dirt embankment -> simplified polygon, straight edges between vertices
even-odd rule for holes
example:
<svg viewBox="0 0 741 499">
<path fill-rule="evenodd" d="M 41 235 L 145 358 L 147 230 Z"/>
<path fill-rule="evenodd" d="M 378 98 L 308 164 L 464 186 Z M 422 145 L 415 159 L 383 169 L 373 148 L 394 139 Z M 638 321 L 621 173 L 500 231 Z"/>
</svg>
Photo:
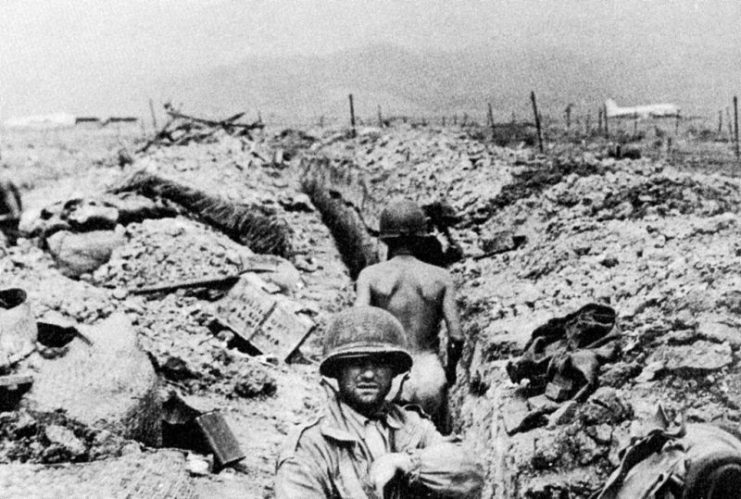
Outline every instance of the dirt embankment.
<svg viewBox="0 0 741 499">
<path fill-rule="evenodd" d="M 316 151 L 346 170 L 343 195 L 361 207 L 366 223 L 372 228 L 385 201 L 394 196 L 407 196 L 423 204 L 440 199 L 454 207 L 461 220 L 450 230 L 469 257 L 451 267 L 459 282 L 459 299 L 468 341 L 454 397 L 458 415 L 456 426 L 488 461 L 486 497 L 587 497 L 618 463 L 617 450 L 628 441 L 631 424 L 649 415 L 660 402 L 673 418 L 694 422 L 741 419 L 737 401 L 741 366 L 737 361 L 740 344 L 734 333 L 740 321 L 741 247 L 737 239 L 741 181 L 713 173 L 687 173 L 657 160 L 616 160 L 589 152 L 576 152 L 553 159 L 537 156 L 530 149 L 515 150 L 480 144 L 463 133 L 425 129 L 397 129 L 364 133 L 353 143 L 335 143 Z M 504 370 L 506 362 L 519 356 L 532 331 L 549 319 L 566 315 L 591 302 L 605 303 L 617 310 L 620 354 L 599 368 L 599 389 L 584 403 L 556 403 L 512 383 Z M 506 234 L 526 242 L 515 250 L 485 255 Z"/>
</svg>

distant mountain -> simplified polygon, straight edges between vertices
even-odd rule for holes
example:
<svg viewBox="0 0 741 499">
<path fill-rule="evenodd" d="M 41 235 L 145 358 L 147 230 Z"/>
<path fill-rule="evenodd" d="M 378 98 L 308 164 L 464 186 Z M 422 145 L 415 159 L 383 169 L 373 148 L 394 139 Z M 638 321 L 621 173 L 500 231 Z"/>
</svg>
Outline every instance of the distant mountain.
<svg viewBox="0 0 741 499">
<path fill-rule="evenodd" d="M 729 103 L 735 82 L 741 81 L 741 66 L 735 63 L 736 54 L 732 47 L 717 46 L 709 55 L 703 48 L 694 46 L 641 52 L 648 55 L 638 60 L 631 47 L 613 48 L 611 59 L 605 60 L 598 47 L 572 47 L 550 46 L 544 50 L 541 42 L 539 48 L 520 47 L 497 50 L 478 49 L 462 52 L 415 52 L 392 45 L 374 45 L 321 57 L 254 58 L 196 75 L 160 80 L 160 98 L 183 104 L 183 110 L 218 115 L 244 110 L 254 116 L 259 110 L 264 118 L 288 123 L 313 121 L 320 117 L 348 119 L 347 95 L 353 92 L 357 116 L 373 119 L 380 104 L 384 114 L 438 117 L 466 113 L 480 120 L 484 119 L 487 102 L 491 101 L 497 120 L 509 120 L 513 111 L 519 116 L 530 116 L 529 91 L 535 90 L 543 113 L 559 117 L 569 102 L 577 105 L 575 113 L 582 115 L 590 111 L 596 119 L 596 109 L 607 97 L 613 97 L 619 104 L 630 105 L 664 101 L 674 102 L 688 113 L 712 114 Z"/>
</svg>

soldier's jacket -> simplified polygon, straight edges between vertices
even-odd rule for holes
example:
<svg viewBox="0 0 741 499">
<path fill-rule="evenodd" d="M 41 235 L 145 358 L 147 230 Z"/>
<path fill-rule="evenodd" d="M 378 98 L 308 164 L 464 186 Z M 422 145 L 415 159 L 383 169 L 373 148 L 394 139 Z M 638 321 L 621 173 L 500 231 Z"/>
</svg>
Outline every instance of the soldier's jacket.
<svg viewBox="0 0 741 499">
<path fill-rule="evenodd" d="M 291 437 L 278 458 L 275 491 L 277 499 L 311 498 L 333 498 L 372 499 L 377 497 L 367 477 L 372 463 L 371 454 L 360 431 L 364 418 L 333 397 L 323 415 L 313 422 L 298 429 Z M 438 433 L 432 422 L 414 410 L 403 408 L 396 404 L 388 404 L 383 423 L 387 431 L 387 452 L 409 452 L 415 467 L 410 474 L 392 483 L 390 497 L 408 498 L 421 497 L 477 497 L 481 488 L 483 475 L 481 467 L 463 447 Z"/>
</svg>

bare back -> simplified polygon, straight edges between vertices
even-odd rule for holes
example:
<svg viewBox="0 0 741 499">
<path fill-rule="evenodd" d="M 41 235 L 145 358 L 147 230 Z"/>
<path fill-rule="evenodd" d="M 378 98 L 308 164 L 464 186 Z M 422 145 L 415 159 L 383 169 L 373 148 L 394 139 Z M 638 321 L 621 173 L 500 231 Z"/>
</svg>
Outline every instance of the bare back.
<svg viewBox="0 0 741 499">
<path fill-rule="evenodd" d="M 443 304 L 446 292 L 452 292 L 450 275 L 446 270 L 423 262 L 409 255 L 399 255 L 385 262 L 373 265 L 363 270 L 358 279 L 358 303 L 370 305 L 385 309 L 398 318 L 406 330 L 410 343 L 410 347 L 413 352 L 426 351 L 437 351 L 439 346 L 439 327 L 444 315 Z"/>
</svg>

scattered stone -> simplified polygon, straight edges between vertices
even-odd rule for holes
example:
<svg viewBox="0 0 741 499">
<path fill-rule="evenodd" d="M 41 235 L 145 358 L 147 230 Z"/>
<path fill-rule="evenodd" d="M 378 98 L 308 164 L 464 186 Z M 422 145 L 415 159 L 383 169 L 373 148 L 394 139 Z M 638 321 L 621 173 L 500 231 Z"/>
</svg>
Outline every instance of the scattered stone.
<svg viewBox="0 0 741 499">
<path fill-rule="evenodd" d="M 559 404 L 550 399 L 543 394 L 528 398 L 528 404 L 531 410 L 540 412 L 546 414 L 555 411 L 559 408 Z"/>
<path fill-rule="evenodd" d="M 672 345 L 687 345 L 691 343 L 698 337 L 697 333 L 689 329 L 682 329 L 684 330 L 673 331 L 665 335 L 663 339 L 667 344 Z"/>
<path fill-rule="evenodd" d="M 626 363 L 624 362 L 617 362 L 611 365 L 607 365 L 603 366 L 599 376 L 600 385 L 618 388 L 622 386 L 641 372 L 641 365 L 637 362 Z"/>
<path fill-rule="evenodd" d="M 554 412 L 550 415 L 548 423 L 548 428 L 554 428 L 557 426 L 568 424 L 573 421 L 577 411 L 578 403 L 574 401 L 566 401 Z"/>
<path fill-rule="evenodd" d="M 728 343 L 731 347 L 736 349 L 741 347 L 741 329 L 737 326 L 732 326 L 725 322 L 720 317 L 706 316 L 700 319 L 697 329 L 698 335 L 706 339 L 720 343 Z"/>
<path fill-rule="evenodd" d="M 586 428 L 587 433 L 599 444 L 604 445 L 608 445 L 612 442 L 613 428 L 609 425 L 604 423 L 595 426 L 591 426 Z"/>
<path fill-rule="evenodd" d="M 43 432 L 52 445 L 53 444 L 61 448 L 61 450 L 69 454 L 71 460 L 74 460 L 85 452 L 86 449 L 84 445 L 75 435 L 72 431 L 65 427 L 57 425 L 48 425 Z"/>
<path fill-rule="evenodd" d="M 645 366 L 641 372 L 641 374 L 636 378 L 636 382 L 641 383 L 652 381 L 656 377 L 657 373 L 661 371 L 664 367 L 664 362 L 660 361 L 654 361 Z"/>
<path fill-rule="evenodd" d="M 600 387 L 591 395 L 586 404 L 579 408 L 578 414 L 580 418 L 585 424 L 590 425 L 606 423 L 609 424 L 617 424 L 632 416 L 632 409 L 629 403 L 623 399 L 614 388 L 608 387 Z"/>
<path fill-rule="evenodd" d="M 516 433 L 525 427 L 525 424 L 531 412 L 528 407 L 526 400 L 520 398 L 516 398 L 508 401 L 503 409 L 502 415 L 505 429 L 509 435 Z"/>
<path fill-rule="evenodd" d="M 580 431 L 574 436 L 573 443 L 577 449 L 578 460 L 580 464 L 585 465 L 590 463 L 605 453 L 605 449 L 601 448 L 597 444 L 597 443 L 584 432 Z"/>
<path fill-rule="evenodd" d="M 189 453 L 186 459 L 186 466 L 189 473 L 194 476 L 204 476 L 210 474 L 213 466 L 213 463 L 211 459 L 205 456 Z"/>
<path fill-rule="evenodd" d="M 652 362 L 661 362 L 665 371 L 681 374 L 693 374 L 717 371 L 729 365 L 733 361 L 731 348 L 728 343 L 721 344 L 700 340 L 690 345 L 672 346 L 660 346 L 655 353 L 651 355 Z"/>
</svg>

